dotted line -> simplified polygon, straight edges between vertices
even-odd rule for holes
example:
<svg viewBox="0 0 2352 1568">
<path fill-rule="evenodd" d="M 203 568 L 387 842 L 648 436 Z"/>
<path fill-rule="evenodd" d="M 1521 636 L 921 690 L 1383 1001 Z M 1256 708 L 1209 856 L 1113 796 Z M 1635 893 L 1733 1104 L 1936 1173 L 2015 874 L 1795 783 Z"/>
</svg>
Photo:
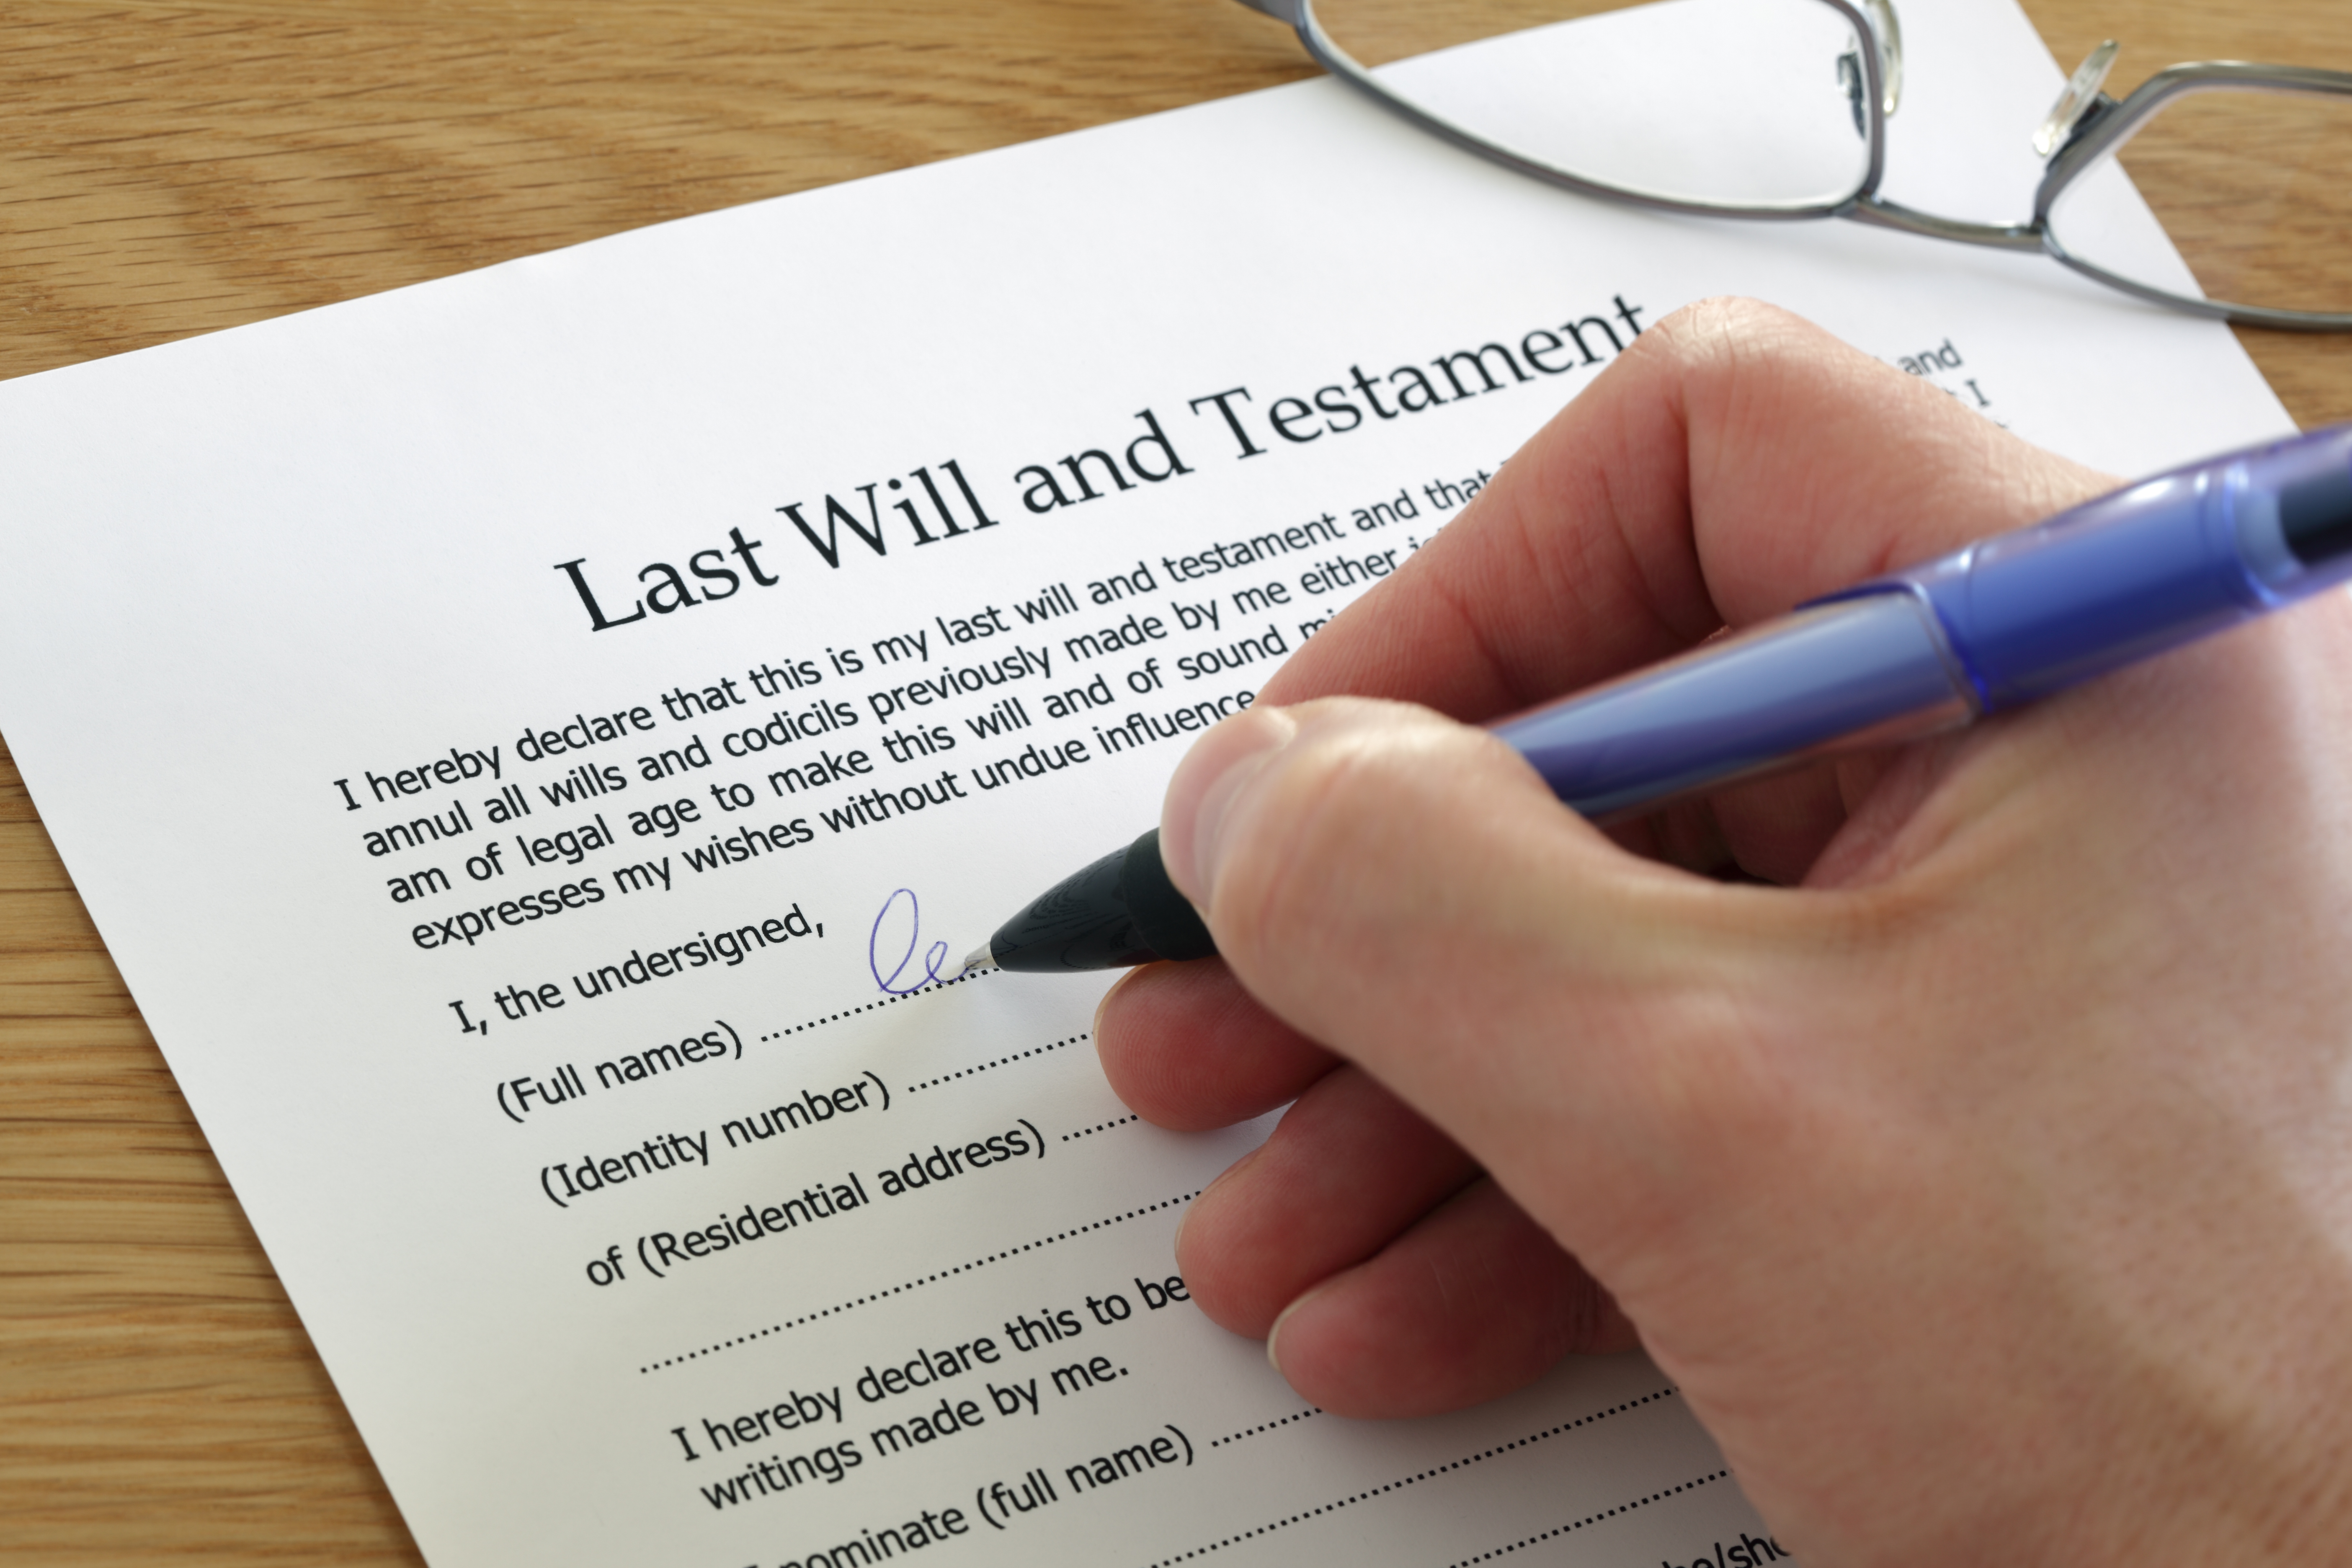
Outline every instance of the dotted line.
<svg viewBox="0 0 2352 1568">
<path fill-rule="evenodd" d="M 1727 1469 L 1715 1472 L 1554 1529 L 1458 1562 L 1449 1568 L 1466 1568 L 1555 1538 L 1666 1499 L 1727 1478 Z"/>
<path fill-rule="evenodd" d="M 908 1087 L 903 1092 L 909 1094 L 978 1074 L 1000 1066 L 1045 1054 L 1087 1039 L 1088 1034 L 1081 1033 L 1072 1037 L 947 1074 Z"/>
<path fill-rule="evenodd" d="M 1133 1122 L 1139 1120 L 1138 1116 L 1131 1114 L 1071 1133 L 1061 1134 L 1061 1141 L 1069 1142 Z"/>
<path fill-rule="evenodd" d="M 931 983 L 904 994 L 892 994 L 879 1000 L 853 1007 L 758 1037 L 761 1043 L 803 1032 L 838 1021 L 934 993 L 953 985 L 966 983 L 999 973 L 993 967 L 966 972 L 951 979 Z"/>
<path fill-rule="evenodd" d="M 1026 1242 L 888 1288 L 727 1340 L 639 1367 L 642 1375 L 721 1352 L 814 1321 L 825 1319 L 1006 1259 L 1188 1202 L 1200 1194 L 1197 1190 Z"/>
<path fill-rule="evenodd" d="M 1270 1421 L 1235 1434 L 1212 1441 L 1208 1446 L 1212 1449 L 1237 1442 L 1255 1436 L 1307 1419 L 1324 1413 L 1318 1406 L 1309 1408 L 1277 1420 Z"/>
<path fill-rule="evenodd" d="M 1668 1388 L 1420 1472 L 1300 1512 L 1152 1563 L 1150 1568 L 1168 1568 L 1273 1532 L 1307 1520 L 1317 1518 L 1543 1441 L 1673 1395 L 1678 1391 Z"/>
</svg>

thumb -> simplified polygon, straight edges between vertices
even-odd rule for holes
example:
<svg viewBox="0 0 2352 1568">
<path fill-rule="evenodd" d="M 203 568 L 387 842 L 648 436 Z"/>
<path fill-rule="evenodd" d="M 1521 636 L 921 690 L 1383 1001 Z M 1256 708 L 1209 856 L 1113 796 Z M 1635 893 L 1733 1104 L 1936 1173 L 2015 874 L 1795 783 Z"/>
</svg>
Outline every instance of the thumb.
<svg viewBox="0 0 2352 1568">
<path fill-rule="evenodd" d="M 1238 715 L 1205 736 L 1176 771 L 1165 801 L 1160 841 L 1171 878 L 1204 914 L 1226 962 L 1249 992 L 1287 1024 L 1357 1063 L 1456 1140 L 1604 1282 L 1619 1240 L 1646 1237 L 1687 1206 L 1680 1191 L 1693 1119 L 1769 1117 L 1774 1098 L 1740 1047 L 1768 990 L 1801 999 L 1809 954 L 1836 948 L 1804 930 L 1811 900 L 1706 880 L 1625 853 L 1558 802 L 1525 761 L 1490 735 L 1409 704 L 1328 699 Z"/>
</svg>

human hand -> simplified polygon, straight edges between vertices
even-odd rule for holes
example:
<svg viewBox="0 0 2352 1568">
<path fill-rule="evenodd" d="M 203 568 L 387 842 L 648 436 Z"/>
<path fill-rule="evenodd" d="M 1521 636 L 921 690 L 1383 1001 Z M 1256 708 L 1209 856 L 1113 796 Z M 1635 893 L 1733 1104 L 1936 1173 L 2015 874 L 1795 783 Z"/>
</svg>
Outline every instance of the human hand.
<svg viewBox="0 0 2352 1568">
<path fill-rule="evenodd" d="M 1716 301 L 1654 328 L 1526 447 L 1447 531 L 1300 649 L 1250 710 L 1202 740 L 1171 782 L 1161 829 L 1170 870 L 1214 930 L 1223 960 L 1139 970 L 1106 998 L 1096 1032 L 1113 1085 L 1142 1115 L 1169 1127 L 1217 1126 L 1297 1100 L 1272 1138 L 1194 1203 L 1177 1244 L 1187 1287 L 1213 1319 L 1268 1346 L 1301 1394 L 1342 1415 L 1414 1415 L 1474 1402 L 1528 1381 L 1566 1352 L 1646 1346 L 1719 1441 L 1751 1500 L 1810 1563 L 2338 1555 L 2352 1507 L 2352 990 L 2339 950 L 2352 914 L 2352 609 L 2340 595 L 1949 737 L 1739 787 L 1606 836 L 1561 808 L 1526 763 L 1472 723 L 1572 690 L 1840 585 L 2062 510 L 2112 483 L 2018 442 L 1936 392 L 1767 307 Z"/>
</svg>

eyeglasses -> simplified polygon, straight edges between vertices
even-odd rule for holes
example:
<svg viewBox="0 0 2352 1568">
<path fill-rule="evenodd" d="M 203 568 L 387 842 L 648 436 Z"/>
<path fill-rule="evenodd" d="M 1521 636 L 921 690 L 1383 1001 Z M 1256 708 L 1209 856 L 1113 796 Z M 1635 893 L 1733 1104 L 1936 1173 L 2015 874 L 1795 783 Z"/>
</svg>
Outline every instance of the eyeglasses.
<svg viewBox="0 0 2352 1568">
<path fill-rule="evenodd" d="M 2119 102 L 2100 90 L 2117 50 L 2108 41 L 2084 61 L 2032 141 L 2045 163 L 2029 221 L 2001 226 L 1937 216 L 1881 197 L 1887 120 L 1900 106 L 1903 71 L 1899 22 L 1889 0 L 1242 0 L 1290 26 L 1319 65 L 1421 129 L 1528 176 L 1583 195 L 1675 212 L 1767 221 L 1841 217 L 1930 237 L 2047 255 L 2102 284 L 2180 310 L 2255 326 L 2352 331 L 2352 74 L 2300 67 L 2218 61 L 2177 65 L 2155 74 Z M 2130 223 L 2135 188 L 2176 240 L 2178 258 L 2145 242 L 2146 225 Z"/>
</svg>

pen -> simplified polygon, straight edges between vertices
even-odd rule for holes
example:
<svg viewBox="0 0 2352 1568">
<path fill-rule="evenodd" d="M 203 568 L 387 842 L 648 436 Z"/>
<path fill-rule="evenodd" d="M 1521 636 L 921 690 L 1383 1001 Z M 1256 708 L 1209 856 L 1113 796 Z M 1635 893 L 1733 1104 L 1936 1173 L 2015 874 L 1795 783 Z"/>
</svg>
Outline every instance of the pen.
<svg viewBox="0 0 2352 1568">
<path fill-rule="evenodd" d="M 1492 724 L 1491 731 L 1526 757 L 1569 807 L 1597 822 L 1619 819 L 1703 790 L 1853 748 L 1895 744 L 1966 724 L 2297 602 L 2352 578 L 2352 425 L 2212 458 L 2142 481 L 2030 526 L 1853 586 L 1657 665 Z M 1088 970 L 1207 956 L 1216 950 L 1204 923 L 1166 875 L 1154 829 L 1063 881 L 1005 923 L 965 964 L 1037 972 Z"/>
</svg>

